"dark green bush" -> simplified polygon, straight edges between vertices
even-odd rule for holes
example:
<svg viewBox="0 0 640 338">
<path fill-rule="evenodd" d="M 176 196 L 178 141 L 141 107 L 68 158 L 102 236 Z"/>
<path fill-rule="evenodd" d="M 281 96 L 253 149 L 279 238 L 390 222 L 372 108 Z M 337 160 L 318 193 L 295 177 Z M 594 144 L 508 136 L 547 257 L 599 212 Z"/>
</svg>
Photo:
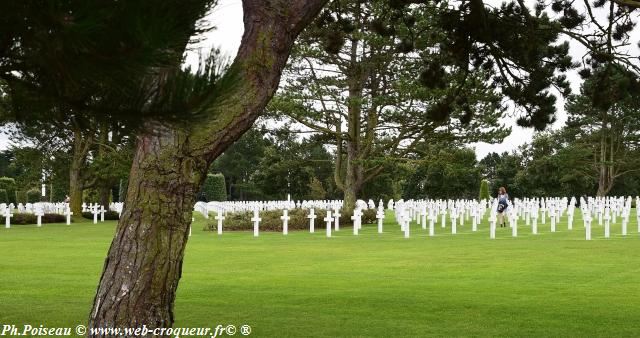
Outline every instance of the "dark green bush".
<svg viewBox="0 0 640 338">
<path fill-rule="evenodd" d="M 228 231 L 248 231 L 253 229 L 253 223 L 251 219 L 253 216 L 253 212 L 236 212 L 227 214 L 223 223 L 223 230 Z M 283 214 L 282 210 L 274 210 L 272 211 L 261 211 L 260 216 L 261 220 L 260 225 L 260 231 L 273 231 L 278 232 L 282 231 L 282 221 L 280 218 Z M 309 230 L 308 209 L 295 209 L 288 212 L 291 218 L 288 223 L 289 230 Z M 326 211 L 321 209 L 315 209 L 314 212 L 317 216 L 315 220 L 315 229 L 322 229 L 326 228 L 326 222 L 323 220 L 326 215 Z M 364 210 L 362 218 L 362 224 L 371 224 L 376 222 L 376 210 Z M 212 216 L 207 222 L 204 230 L 211 231 L 217 230 L 217 220 Z M 340 226 L 353 226 L 353 221 L 347 216 L 341 214 L 340 221 Z"/>
<path fill-rule="evenodd" d="M 26 191 L 16 191 L 16 204 L 19 203 L 27 203 L 27 196 Z"/>
<path fill-rule="evenodd" d="M 118 220 L 119 218 L 119 216 L 117 212 L 113 211 L 106 211 L 104 217 L 105 220 Z M 94 217 L 92 212 L 83 212 L 82 214 L 83 218 L 93 220 L 93 216 Z M 98 219 L 100 219 L 100 214 L 98 214 Z"/>
<path fill-rule="evenodd" d="M 28 203 L 35 203 L 40 202 L 41 193 L 42 192 L 36 189 L 31 189 L 26 192 L 27 202 Z"/>
<path fill-rule="evenodd" d="M 10 203 L 10 200 L 9 202 L 8 197 L 6 189 L 0 189 L 0 203 Z"/>
<path fill-rule="evenodd" d="M 16 184 L 14 179 L 13 178 L 5 177 L 0 177 L 0 189 L 4 189 L 6 192 L 7 198 L 7 202 L 5 203 L 16 203 L 16 198 L 15 194 Z"/>
<path fill-rule="evenodd" d="M 221 174 L 208 174 L 202 189 L 202 194 L 206 201 L 226 201 L 227 199 L 226 184 L 224 176 Z"/>
<path fill-rule="evenodd" d="M 37 224 L 37 216 L 33 214 L 25 213 L 15 213 L 11 220 L 11 224 L 21 225 L 30 224 Z M 54 214 L 47 213 L 42 216 L 41 221 L 43 224 L 48 223 L 66 223 L 66 215 Z"/>
<path fill-rule="evenodd" d="M 43 215 L 41 219 L 42 223 L 66 223 L 66 215 L 48 213 Z"/>
</svg>

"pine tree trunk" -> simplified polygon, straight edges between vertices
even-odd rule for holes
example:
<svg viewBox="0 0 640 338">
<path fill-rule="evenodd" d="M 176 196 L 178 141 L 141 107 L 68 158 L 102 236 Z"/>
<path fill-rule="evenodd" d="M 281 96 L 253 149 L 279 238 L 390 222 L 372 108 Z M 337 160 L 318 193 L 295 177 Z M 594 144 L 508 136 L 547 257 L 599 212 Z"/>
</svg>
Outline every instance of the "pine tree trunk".
<svg viewBox="0 0 640 338">
<path fill-rule="evenodd" d="M 347 159 L 345 179 L 343 189 L 344 195 L 343 214 L 350 217 L 353 214 L 358 196 L 362 187 L 362 164 L 357 161 L 358 153 L 357 144 L 348 141 L 347 146 Z"/>
<path fill-rule="evenodd" d="M 85 179 L 83 170 L 86 170 L 85 165 L 89 150 L 94 140 L 89 136 L 84 136 L 80 130 L 74 130 L 74 141 L 73 154 L 70 166 L 70 184 L 69 188 L 70 208 L 74 215 L 81 215 L 83 199 L 83 191 L 85 187 Z"/>
<path fill-rule="evenodd" d="M 187 156 L 181 150 L 184 146 L 180 136 L 170 132 L 162 136 L 145 136 L 140 138 L 133 165 L 127 195 L 127 205 L 121 217 L 115 238 L 109 250 L 99 288 L 95 298 L 90 320 L 90 327 L 140 327 L 144 324 L 151 328 L 172 326 L 174 320 L 173 303 L 181 274 L 184 251 L 188 236 L 188 231 L 196 195 L 207 172 L 208 164 L 201 158 Z"/>
<path fill-rule="evenodd" d="M 89 328 L 110 327 L 171 327 L 174 321 L 173 304 L 181 274 L 183 259 L 193 207 L 211 162 L 250 128 L 277 89 L 281 74 L 296 36 L 317 14 L 327 0 L 297 0 L 292 1 L 243 0 L 245 32 L 233 67 L 238 73 L 231 72 L 238 83 L 224 94 L 225 100 L 207 108 L 205 113 L 211 116 L 211 120 L 194 123 L 191 130 L 179 131 L 157 128 L 152 135 L 140 136 L 129 180 L 125 207 L 108 254 L 89 320 Z M 90 337 L 111 337 L 107 335 L 89 334 Z"/>
<path fill-rule="evenodd" d="M 106 209 L 109 205 L 110 196 L 111 192 L 111 189 L 107 187 L 100 187 L 99 190 L 100 201 L 100 205 L 104 206 L 105 208 Z"/>
<path fill-rule="evenodd" d="M 83 186 L 84 182 L 81 173 L 81 168 L 79 168 L 78 164 L 72 162 L 70 168 L 69 192 L 70 204 L 70 208 L 71 212 L 75 215 L 81 215 L 82 210 L 83 196 Z"/>
</svg>

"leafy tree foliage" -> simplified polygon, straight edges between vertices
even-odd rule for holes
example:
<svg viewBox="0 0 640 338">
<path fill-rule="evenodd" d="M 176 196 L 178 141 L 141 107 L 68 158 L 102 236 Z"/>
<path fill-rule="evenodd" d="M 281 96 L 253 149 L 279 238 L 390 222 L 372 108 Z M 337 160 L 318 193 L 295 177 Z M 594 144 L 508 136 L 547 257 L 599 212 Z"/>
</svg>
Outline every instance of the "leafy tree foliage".
<svg viewBox="0 0 640 338">
<path fill-rule="evenodd" d="M 584 82 L 580 95 L 572 96 L 566 105 L 566 109 L 568 114 L 567 131 L 573 139 L 578 140 L 581 148 L 591 159 L 590 163 L 585 163 L 584 168 L 588 170 L 589 176 L 596 176 L 598 180 L 598 195 L 607 195 L 615 184 L 615 180 L 620 177 L 639 170 L 640 162 L 638 155 L 640 151 L 640 82 L 635 74 L 613 66 L 601 68 Z"/>
<path fill-rule="evenodd" d="M 404 197 L 409 198 L 422 198 L 445 199 L 467 198 L 472 199 L 476 198 L 481 178 L 481 173 L 477 163 L 475 153 L 472 149 L 464 148 L 451 148 L 446 148 L 434 149 L 434 153 L 430 154 L 417 163 L 415 171 L 407 181 Z"/>
</svg>

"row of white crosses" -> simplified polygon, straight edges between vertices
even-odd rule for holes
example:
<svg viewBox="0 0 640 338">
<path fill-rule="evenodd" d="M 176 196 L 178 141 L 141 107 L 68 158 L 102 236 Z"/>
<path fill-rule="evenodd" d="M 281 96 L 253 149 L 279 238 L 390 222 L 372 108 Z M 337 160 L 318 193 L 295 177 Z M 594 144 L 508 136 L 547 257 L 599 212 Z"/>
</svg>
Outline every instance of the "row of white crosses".
<svg viewBox="0 0 640 338">
<path fill-rule="evenodd" d="M 67 203 L 50 203 L 42 202 L 44 203 L 27 204 L 18 209 L 18 213 L 23 213 L 34 214 L 37 219 L 37 226 L 42 227 L 42 218 L 46 212 L 52 212 L 65 215 L 66 217 L 66 224 L 70 226 L 72 212 L 71 212 Z M 15 215 L 12 213 L 13 209 L 13 204 L 5 205 L 7 204 L 0 204 L 0 208 L 5 219 L 5 228 L 11 228 L 11 218 Z"/>
<path fill-rule="evenodd" d="M 611 235 L 610 225 L 616 223 L 616 218 L 622 216 L 621 233 L 625 237 L 628 233 L 628 223 L 631 212 L 631 197 L 625 198 L 619 197 L 593 198 L 591 197 L 586 200 L 581 197 L 581 209 L 583 216 L 585 231 L 585 236 L 588 241 L 591 237 L 594 216 L 598 221 L 600 226 L 604 220 L 604 237 L 608 239 Z M 637 221 L 640 222 L 640 213 L 636 207 L 636 213 Z M 636 205 L 640 204 L 640 199 L 636 196 Z M 640 232 L 640 224 L 639 222 L 637 231 Z"/>
<path fill-rule="evenodd" d="M 327 227 L 326 231 L 327 237 L 331 237 L 332 231 L 340 231 L 340 211 L 342 207 L 342 201 L 331 201 L 303 202 L 293 203 L 288 201 L 284 203 L 274 202 L 243 202 L 239 203 L 229 202 L 218 202 L 213 204 L 216 208 L 217 233 L 222 235 L 223 231 L 223 223 L 226 218 L 224 214 L 230 210 L 239 211 L 251 207 L 253 214 L 252 219 L 254 236 L 259 237 L 259 227 L 262 220 L 259 215 L 260 210 L 273 210 L 274 206 L 285 206 L 282 210 L 283 214 L 280 218 L 283 226 L 283 234 L 287 236 L 290 217 L 289 214 L 289 207 L 308 207 L 309 231 L 315 233 L 315 219 L 318 217 L 313 206 L 317 205 L 326 206 L 326 216 L 323 220 L 327 223 Z M 359 200 L 351 218 L 354 224 L 353 229 L 354 235 L 358 235 L 359 231 L 362 227 L 362 209 L 368 209 L 371 207 L 375 208 L 373 201 L 366 202 Z M 381 200 L 376 215 L 378 222 L 378 230 L 381 234 L 383 230 L 384 208 Z M 208 214 L 208 210 L 211 205 L 205 206 L 203 202 L 199 202 L 194 206 L 194 210 L 200 212 L 204 215 Z"/>
</svg>

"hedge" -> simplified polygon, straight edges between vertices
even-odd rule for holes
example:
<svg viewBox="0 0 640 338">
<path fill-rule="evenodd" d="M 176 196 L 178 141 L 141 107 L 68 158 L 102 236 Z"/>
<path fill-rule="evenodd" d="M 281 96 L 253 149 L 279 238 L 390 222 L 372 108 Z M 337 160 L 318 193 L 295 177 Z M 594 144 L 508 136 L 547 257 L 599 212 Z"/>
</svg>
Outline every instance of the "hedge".
<svg viewBox="0 0 640 338">
<path fill-rule="evenodd" d="M 227 213 L 223 225 L 223 230 L 228 231 L 248 231 L 253 229 L 253 223 L 250 219 L 254 216 L 252 211 L 242 212 Z M 272 231 L 279 232 L 283 230 L 281 217 L 283 214 L 282 210 L 273 210 L 271 211 L 261 211 L 260 216 L 261 220 L 260 225 L 260 231 Z M 289 230 L 309 230 L 308 209 L 295 209 L 289 211 L 290 219 L 287 226 Z M 314 227 L 318 229 L 326 229 L 326 222 L 323 220 L 326 215 L 326 211 L 321 209 L 315 209 L 314 212 L 316 216 Z M 363 211 L 362 224 L 371 224 L 376 222 L 376 210 L 372 209 Z M 213 217 L 208 219 L 204 229 L 206 231 L 217 231 L 217 220 Z M 349 216 L 341 215 L 340 220 L 340 226 L 352 226 L 353 223 Z"/>
<path fill-rule="evenodd" d="M 117 212 L 113 211 L 109 210 L 111 211 L 105 211 L 104 218 L 106 220 L 119 220 L 119 216 Z M 88 219 L 93 220 L 94 217 L 92 212 L 82 212 L 82 217 Z M 101 219 L 100 214 L 98 214 L 98 219 Z"/>
<path fill-rule="evenodd" d="M 226 201 L 227 199 L 226 182 L 224 176 L 221 174 L 208 174 L 202 189 L 202 194 L 206 201 Z"/>
<path fill-rule="evenodd" d="M 41 191 L 36 189 L 31 189 L 26 192 L 27 202 L 28 203 L 35 203 L 40 202 L 41 196 Z"/>
<path fill-rule="evenodd" d="M 15 213 L 11 220 L 11 224 L 21 225 L 30 224 L 37 224 L 37 217 L 35 214 L 25 213 Z M 46 223 L 66 223 L 66 217 L 65 215 L 49 213 L 45 213 L 41 218 L 41 223 L 45 224 Z"/>
</svg>

